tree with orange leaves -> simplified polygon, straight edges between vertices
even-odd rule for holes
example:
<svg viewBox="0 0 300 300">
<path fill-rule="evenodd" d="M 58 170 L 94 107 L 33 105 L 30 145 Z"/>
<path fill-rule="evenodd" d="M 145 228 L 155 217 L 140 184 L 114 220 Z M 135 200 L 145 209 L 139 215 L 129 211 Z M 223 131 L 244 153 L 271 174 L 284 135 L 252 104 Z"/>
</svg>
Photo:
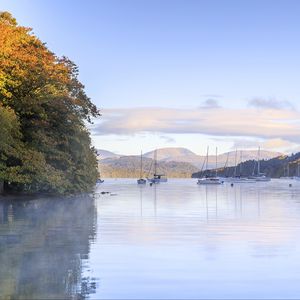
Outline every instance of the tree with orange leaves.
<svg viewBox="0 0 300 300">
<path fill-rule="evenodd" d="M 8 110 L 15 115 L 18 133 L 18 153 L 5 154 L 1 161 L 2 150 L 0 146 L 0 180 L 4 181 L 6 189 L 15 189 L 32 192 L 74 193 L 90 190 L 98 176 L 96 158 L 85 123 L 100 115 L 98 109 L 85 94 L 84 87 L 78 80 L 78 67 L 66 57 L 59 58 L 53 53 L 32 33 L 31 29 L 19 26 L 14 18 L 7 12 L 2 12 L 0 16 L 0 110 Z"/>
</svg>

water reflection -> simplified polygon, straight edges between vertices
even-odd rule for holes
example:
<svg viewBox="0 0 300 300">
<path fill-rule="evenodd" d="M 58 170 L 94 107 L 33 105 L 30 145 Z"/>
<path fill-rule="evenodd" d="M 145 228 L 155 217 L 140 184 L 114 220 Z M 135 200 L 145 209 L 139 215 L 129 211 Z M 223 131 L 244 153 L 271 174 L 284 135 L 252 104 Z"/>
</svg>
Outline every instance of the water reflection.
<svg viewBox="0 0 300 300">
<path fill-rule="evenodd" d="M 300 183 L 291 187 L 280 181 L 258 184 L 242 184 L 215 186 L 198 186 L 194 180 L 171 180 L 167 184 L 138 186 L 134 180 L 106 180 L 95 194 L 95 200 L 88 197 L 72 199 L 31 199 L 14 201 L 6 199 L 0 201 L 0 298 L 39 298 L 144 299 L 199 299 L 300 298 L 300 283 Z"/>
<path fill-rule="evenodd" d="M 84 297 L 96 291 L 95 279 L 82 275 L 85 262 L 89 258 L 90 246 L 96 235 L 96 212 L 94 200 L 87 196 L 71 199 L 13 199 L 1 198 L 0 206 L 0 298 L 22 298 L 26 299 L 63 298 L 72 297 L 79 298 Z"/>
<path fill-rule="evenodd" d="M 210 298 L 215 299 L 233 298 L 237 299 L 262 298 L 297 298 L 300 293 L 299 280 L 300 243 L 298 239 L 300 232 L 300 184 L 291 188 L 279 181 L 262 184 L 241 184 L 217 186 L 197 186 L 194 180 L 173 180 L 165 184 L 139 187 L 131 181 L 121 180 L 116 183 L 106 182 L 105 189 L 119 194 L 115 197 L 104 196 L 97 199 L 98 219 L 98 230 L 101 234 L 92 252 L 91 261 L 95 274 L 99 275 L 101 284 L 92 298 L 99 299 L 206 299 Z"/>
</svg>

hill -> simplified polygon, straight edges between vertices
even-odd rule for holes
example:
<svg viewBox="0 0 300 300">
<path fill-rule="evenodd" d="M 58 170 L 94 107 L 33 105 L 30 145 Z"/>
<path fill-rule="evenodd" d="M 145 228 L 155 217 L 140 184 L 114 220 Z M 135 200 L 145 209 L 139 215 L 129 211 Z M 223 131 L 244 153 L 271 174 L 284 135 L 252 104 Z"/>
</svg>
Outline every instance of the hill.
<svg viewBox="0 0 300 300">
<path fill-rule="evenodd" d="M 117 158 L 121 156 L 122 155 L 118 155 L 110 151 L 101 149 L 98 149 L 96 150 L 98 159 L 114 158 Z"/>
<path fill-rule="evenodd" d="M 206 158 L 205 156 L 198 155 L 186 148 L 177 148 L 165 148 L 157 149 L 157 157 L 159 164 L 159 168 L 170 177 L 189 177 L 201 169 Z M 97 149 L 98 160 L 101 164 L 100 171 L 102 177 L 139 177 L 140 161 L 140 155 L 132 156 L 122 156 L 106 150 Z M 246 150 L 242 152 L 242 158 L 240 152 L 232 151 L 218 155 L 218 166 L 224 166 L 228 159 L 227 166 L 232 166 L 241 161 L 257 160 L 257 151 L 253 150 Z M 143 154 L 144 168 L 145 170 L 149 170 L 150 166 L 153 161 L 155 151 L 151 151 Z M 261 159 L 268 159 L 282 155 L 281 153 L 261 150 Z M 208 169 L 212 169 L 215 168 L 215 156 L 210 155 L 208 161 Z"/>
<path fill-rule="evenodd" d="M 196 161 L 198 159 L 198 155 L 197 155 L 190 150 L 186 148 L 178 147 L 171 147 L 167 148 L 163 148 L 157 149 L 157 158 L 158 160 L 167 161 L 175 161 L 173 160 L 179 161 L 183 161 L 182 159 L 186 157 L 192 158 Z M 150 158 L 154 158 L 154 156 L 155 150 L 143 154 L 145 155 L 143 156 Z"/>
<path fill-rule="evenodd" d="M 110 158 L 104 159 L 99 162 L 99 168 L 101 173 L 101 177 L 106 178 L 113 177 L 134 178 L 138 178 L 140 175 L 140 156 L 124 156 L 117 158 Z M 184 162 L 173 162 L 175 161 L 165 162 L 163 161 L 158 164 L 157 172 L 161 174 L 165 174 L 171 178 L 190 178 L 193 173 L 194 173 L 200 170 L 191 164 Z M 150 158 L 143 158 L 143 170 L 144 168 L 143 177 L 151 177 L 153 173 L 154 160 Z"/>
<path fill-rule="evenodd" d="M 174 147 L 172 148 L 163 148 L 157 149 L 157 157 L 158 161 L 171 162 L 171 161 L 180 162 L 186 162 L 191 164 L 195 166 L 196 168 L 201 169 L 206 156 L 198 155 L 186 148 L 178 147 Z M 227 166 L 231 166 L 235 165 L 236 151 L 232 151 L 224 153 L 218 155 L 218 166 L 224 166 L 228 158 Z M 240 150 L 237 153 L 237 163 L 242 161 L 255 160 L 257 159 L 257 150 L 242 150 L 242 158 Z M 282 155 L 282 153 L 276 152 L 271 151 L 261 150 L 260 158 L 265 160 L 273 158 Z M 106 150 L 97 150 L 98 155 L 99 153 L 99 158 L 103 159 L 108 158 L 118 158 L 122 156 Z M 209 155 L 208 164 L 208 169 L 215 168 L 215 155 Z M 155 150 L 143 154 L 143 157 L 154 159 L 154 154 Z"/>
</svg>

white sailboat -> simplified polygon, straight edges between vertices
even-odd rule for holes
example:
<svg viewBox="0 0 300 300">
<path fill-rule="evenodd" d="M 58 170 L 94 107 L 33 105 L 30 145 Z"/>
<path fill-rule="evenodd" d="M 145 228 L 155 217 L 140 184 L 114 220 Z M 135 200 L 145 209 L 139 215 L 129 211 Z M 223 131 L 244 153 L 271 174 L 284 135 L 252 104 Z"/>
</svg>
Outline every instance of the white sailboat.
<svg viewBox="0 0 300 300">
<path fill-rule="evenodd" d="M 250 179 L 253 179 L 258 182 L 266 182 L 271 180 L 271 178 L 266 176 L 265 174 L 260 172 L 260 148 L 259 146 L 258 152 L 257 169 L 257 173 L 255 176 L 255 165 L 254 167 L 252 176 L 247 177 Z"/>
<path fill-rule="evenodd" d="M 198 179 L 197 184 L 200 185 L 216 185 L 223 184 L 224 182 L 224 181 L 220 179 L 217 175 L 217 147 L 216 149 L 216 161 L 215 176 L 208 176 L 208 175 L 203 178 Z M 208 157 L 209 147 L 207 147 L 206 164 L 206 172 L 208 169 Z"/>
<path fill-rule="evenodd" d="M 137 179 L 137 184 L 146 184 L 146 179 L 143 178 L 143 167 L 142 156 L 142 152 L 141 150 L 140 165 L 140 177 L 141 178 Z"/>
<path fill-rule="evenodd" d="M 238 151 L 236 148 L 235 157 L 235 161 L 234 176 L 226 180 L 229 181 L 232 183 L 247 183 L 256 182 L 256 180 L 255 179 L 251 179 L 247 177 L 243 177 L 242 174 L 242 151 L 240 151 L 240 157 L 239 172 L 239 176 L 237 173 L 237 166 L 238 164 L 237 159 L 237 155 Z"/>
<path fill-rule="evenodd" d="M 162 174 L 157 174 L 157 150 L 155 150 L 154 155 L 154 173 L 152 178 L 147 178 L 148 182 L 156 184 L 157 183 L 167 182 L 167 178 L 166 175 Z M 151 170 L 150 168 L 150 170 L 149 173 Z"/>
</svg>

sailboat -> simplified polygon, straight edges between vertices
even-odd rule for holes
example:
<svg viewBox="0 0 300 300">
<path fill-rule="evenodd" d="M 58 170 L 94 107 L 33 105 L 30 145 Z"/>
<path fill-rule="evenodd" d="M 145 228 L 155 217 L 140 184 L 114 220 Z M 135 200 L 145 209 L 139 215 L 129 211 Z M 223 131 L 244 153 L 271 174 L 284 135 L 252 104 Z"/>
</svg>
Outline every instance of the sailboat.
<svg viewBox="0 0 300 300">
<path fill-rule="evenodd" d="M 239 171 L 239 175 L 237 175 L 237 165 L 238 167 L 237 159 L 237 155 L 238 151 L 236 148 L 235 157 L 235 164 L 233 177 L 229 178 L 229 181 L 235 183 L 249 183 L 257 181 L 254 179 L 252 179 L 242 176 L 242 151 L 240 151 L 240 156 Z"/>
<path fill-rule="evenodd" d="M 257 169 L 257 173 L 255 176 L 255 165 L 254 167 L 252 176 L 249 176 L 249 179 L 254 179 L 255 181 L 262 182 L 266 182 L 271 180 L 271 178 L 266 176 L 265 174 L 260 172 L 260 148 L 259 146 L 258 152 Z"/>
<path fill-rule="evenodd" d="M 300 162 L 298 162 L 297 165 L 297 175 L 292 178 L 299 181 L 300 181 Z"/>
<path fill-rule="evenodd" d="M 137 181 L 138 184 L 146 184 L 146 179 L 145 179 L 142 177 L 143 173 L 143 169 L 142 156 L 142 152 L 141 150 L 140 165 L 140 177 Z"/>
<path fill-rule="evenodd" d="M 280 177 L 280 179 L 294 179 L 294 177 L 291 177 L 290 174 L 290 168 L 289 161 L 288 161 L 287 162 L 286 168 L 284 165 L 283 170 L 283 176 Z M 289 159 L 288 155 L 286 158 L 287 158 L 287 160 L 290 160 Z"/>
<path fill-rule="evenodd" d="M 152 183 L 156 183 L 167 182 L 167 178 L 166 175 L 162 174 L 157 174 L 157 150 L 155 150 L 154 155 L 154 173 L 152 178 L 147 178 L 148 182 Z M 149 174 L 151 170 L 152 169 L 150 169 Z"/>
<path fill-rule="evenodd" d="M 215 176 L 209 176 L 207 175 L 203 178 L 198 179 L 197 184 L 200 185 L 217 185 L 225 183 L 217 176 L 217 147 L 216 149 L 216 161 Z M 209 147 L 207 147 L 206 164 L 206 171 L 208 168 L 208 157 Z"/>
</svg>

